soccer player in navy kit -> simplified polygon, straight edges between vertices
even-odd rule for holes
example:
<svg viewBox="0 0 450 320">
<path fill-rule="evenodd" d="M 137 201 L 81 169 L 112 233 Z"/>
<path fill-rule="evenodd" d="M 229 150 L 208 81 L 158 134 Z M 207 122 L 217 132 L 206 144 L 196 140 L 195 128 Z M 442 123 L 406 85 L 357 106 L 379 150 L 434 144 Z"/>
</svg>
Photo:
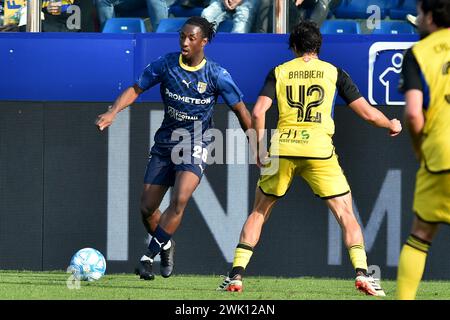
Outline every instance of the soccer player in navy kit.
<svg viewBox="0 0 450 320">
<path fill-rule="evenodd" d="M 181 52 L 171 53 L 161 57 L 147 66 L 136 83 L 121 94 L 106 113 L 99 115 L 96 124 L 101 131 L 111 125 L 117 113 L 133 103 L 142 92 L 160 83 L 160 90 L 165 112 L 163 123 L 155 135 L 155 143 L 150 151 L 151 155 L 144 178 L 144 188 L 141 199 L 141 211 L 144 225 L 147 231 L 152 237 L 147 251 L 140 260 L 136 273 L 146 280 L 155 279 L 152 269 L 153 259 L 157 254 L 161 253 L 161 275 L 168 278 L 173 272 L 173 256 L 175 243 L 171 238 L 180 224 L 186 205 L 199 184 L 205 168 L 208 154 L 207 146 L 210 142 L 207 130 L 213 127 L 212 120 L 213 109 L 219 94 L 236 115 L 243 130 L 247 131 L 251 126 L 251 116 L 242 100 L 242 94 L 227 71 L 216 63 L 206 58 L 204 54 L 204 47 L 215 35 L 213 25 L 203 18 L 193 16 L 185 23 L 180 32 L 180 42 Z M 162 215 L 159 206 L 169 187 L 173 188 L 169 206 Z M 179 152 L 180 140 L 172 139 L 172 135 L 177 136 L 177 132 L 182 133 L 189 132 L 190 139 L 182 139 L 183 144 L 181 153 Z M 181 164 L 176 158 L 177 154 L 183 158 Z"/>
</svg>

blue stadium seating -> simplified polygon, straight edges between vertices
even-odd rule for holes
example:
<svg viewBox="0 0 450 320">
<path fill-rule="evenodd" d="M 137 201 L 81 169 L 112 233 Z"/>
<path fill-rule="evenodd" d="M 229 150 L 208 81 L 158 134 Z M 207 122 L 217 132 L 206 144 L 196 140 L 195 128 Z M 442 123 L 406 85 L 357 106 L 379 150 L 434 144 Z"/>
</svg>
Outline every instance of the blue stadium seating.
<svg viewBox="0 0 450 320">
<path fill-rule="evenodd" d="M 184 24 L 187 21 L 188 17 L 176 17 L 178 18 L 173 18 L 163 19 L 161 20 L 157 30 L 156 32 L 158 33 L 171 32 L 178 32 Z M 220 32 L 231 32 L 233 25 L 233 21 L 231 20 L 224 20 L 219 26 L 217 31 Z"/>
<path fill-rule="evenodd" d="M 178 32 L 182 27 L 187 20 L 189 18 L 185 17 L 180 17 L 176 18 L 173 18 L 161 19 L 158 27 L 156 31 L 157 33 L 174 32 Z"/>
<path fill-rule="evenodd" d="M 109 18 L 106 22 L 102 31 L 104 33 L 143 33 L 147 32 L 145 25 L 143 20 L 139 18 Z"/>
<path fill-rule="evenodd" d="M 380 24 L 380 29 L 374 29 L 373 33 L 371 34 L 413 34 L 416 32 L 415 31 L 414 27 L 407 22 L 403 21 L 381 21 Z"/>
<path fill-rule="evenodd" d="M 359 23 L 355 21 L 343 20 L 325 20 L 320 29 L 322 34 L 361 34 L 361 29 Z"/>
<path fill-rule="evenodd" d="M 169 8 L 169 14 L 173 14 L 176 17 L 183 17 L 200 16 L 204 8 L 202 7 L 195 7 L 191 8 L 175 4 Z"/>
<path fill-rule="evenodd" d="M 399 0 L 397 6 L 390 9 L 389 15 L 391 19 L 396 19 L 403 20 L 405 19 L 407 14 L 417 15 L 416 4 L 416 0 Z"/>
</svg>

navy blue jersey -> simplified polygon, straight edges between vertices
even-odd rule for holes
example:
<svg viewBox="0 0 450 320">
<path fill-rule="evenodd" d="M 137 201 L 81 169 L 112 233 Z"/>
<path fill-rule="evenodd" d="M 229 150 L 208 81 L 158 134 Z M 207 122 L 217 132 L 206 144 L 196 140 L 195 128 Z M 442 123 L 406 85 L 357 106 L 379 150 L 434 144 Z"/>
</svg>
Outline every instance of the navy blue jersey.
<svg viewBox="0 0 450 320">
<path fill-rule="evenodd" d="M 189 133 L 192 144 L 202 143 L 202 147 L 209 143 L 209 136 L 204 132 L 213 127 L 212 113 L 219 95 L 223 98 L 226 104 L 231 107 L 242 101 L 243 95 L 227 71 L 216 63 L 210 60 L 204 59 L 201 64 L 195 67 L 190 67 L 182 63 L 180 53 L 170 53 L 159 58 L 147 66 L 136 83 L 144 91 L 159 83 L 165 113 L 163 122 L 155 135 L 155 143 L 150 153 L 164 156 L 169 155 L 173 147 L 185 138 L 178 138 L 172 139 L 172 133 L 176 130 L 181 133 Z"/>
</svg>

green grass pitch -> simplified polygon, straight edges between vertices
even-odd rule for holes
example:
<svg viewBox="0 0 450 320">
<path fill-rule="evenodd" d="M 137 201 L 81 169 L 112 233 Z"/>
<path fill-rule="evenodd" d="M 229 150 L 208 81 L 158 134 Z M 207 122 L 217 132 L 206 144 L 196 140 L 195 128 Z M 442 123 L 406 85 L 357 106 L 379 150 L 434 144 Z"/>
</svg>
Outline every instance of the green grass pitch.
<svg viewBox="0 0 450 320">
<path fill-rule="evenodd" d="M 42 299 L 46 300 L 59 299 L 78 300 L 85 299 L 92 300 L 137 299 L 160 300 L 262 300 L 324 300 L 395 299 L 395 281 L 382 281 L 381 284 L 387 294 L 386 298 L 369 297 L 362 295 L 355 290 L 353 280 L 317 278 L 284 278 L 262 277 L 248 277 L 244 279 L 244 292 L 240 293 L 218 292 L 214 290 L 222 280 L 221 276 L 175 275 L 167 279 L 158 276 L 154 281 L 144 281 L 131 274 L 116 274 L 106 275 L 96 282 L 81 282 L 79 289 L 69 289 L 67 285 L 69 274 L 62 272 L 0 271 L 0 299 Z M 450 281 L 423 281 L 420 286 L 417 298 L 429 300 L 450 300 Z M 73 286 L 73 282 L 69 281 L 69 287 Z"/>
</svg>

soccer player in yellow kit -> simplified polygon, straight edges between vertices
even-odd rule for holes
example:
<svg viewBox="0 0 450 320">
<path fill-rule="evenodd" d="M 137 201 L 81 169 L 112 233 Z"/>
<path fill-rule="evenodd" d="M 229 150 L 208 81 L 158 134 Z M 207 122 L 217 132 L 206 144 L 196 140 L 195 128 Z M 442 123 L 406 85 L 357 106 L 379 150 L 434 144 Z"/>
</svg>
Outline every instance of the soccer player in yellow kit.
<svg viewBox="0 0 450 320">
<path fill-rule="evenodd" d="M 253 110 L 252 119 L 252 126 L 257 135 L 258 165 L 264 167 L 257 186 L 253 210 L 244 224 L 236 250 L 232 270 L 216 290 L 242 291 L 242 276 L 260 236 L 263 225 L 278 199 L 285 195 L 295 175 L 303 177 L 316 195 L 324 200 L 335 216 L 343 231 L 343 237 L 356 273 L 355 287 L 359 290 L 370 295 L 385 296 L 384 292 L 377 281 L 367 274 L 367 261 L 362 231 L 353 213 L 350 188 L 339 164 L 333 145 L 334 124 L 333 117 L 335 95 L 339 94 L 358 115 L 375 126 L 388 129 L 392 137 L 401 132 L 401 124 L 397 119 L 389 120 L 378 110 L 369 105 L 345 71 L 319 59 L 318 56 L 322 42 L 322 37 L 318 27 L 314 22 L 305 21 L 298 24 L 290 34 L 289 43 L 295 54 L 296 58 L 278 66 L 269 73 Z M 275 98 L 278 102 L 279 119 L 276 133 L 271 137 L 270 158 L 262 144 L 265 125 L 265 115 Z M 274 163 L 279 166 L 278 170 L 271 170 Z"/>
<path fill-rule="evenodd" d="M 401 78 L 400 89 L 405 95 L 406 104 L 405 113 L 405 121 L 408 127 L 415 153 L 420 162 L 420 167 L 417 173 L 413 207 L 415 215 L 412 226 L 411 233 L 401 251 L 399 262 L 397 280 L 397 299 L 414 299 L 424 271 L 427 253 L 433 239 L 436 234 L 440 223 L 450 224 L 450 28 L 450 0 L 420 0 L 418 4 L 417 26 L 422 39 L 405 53 Z"/>
</svg>

